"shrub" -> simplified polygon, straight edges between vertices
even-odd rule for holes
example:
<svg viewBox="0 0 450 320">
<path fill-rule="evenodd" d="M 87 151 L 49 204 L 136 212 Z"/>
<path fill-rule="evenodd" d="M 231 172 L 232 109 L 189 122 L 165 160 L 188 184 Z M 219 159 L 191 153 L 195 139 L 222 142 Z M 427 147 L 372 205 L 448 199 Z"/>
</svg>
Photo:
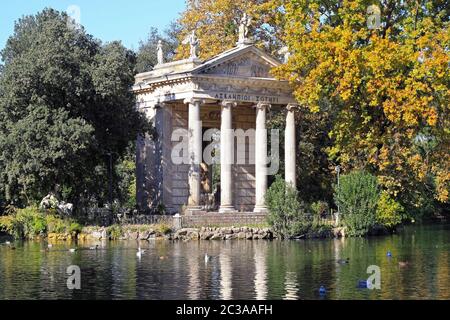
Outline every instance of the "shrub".
<svg viewBox="0 0 450 320">
<path fill-rule="evenodd" d="M 72 221 L 69 226 L 67 232 L 75 236 L 82 232 L 82 227 L 79 223 Z"/>
<path fill-rule="evenodd" d="M 0 231 L 2 231 L 12 235 L 14 235 L 13 232 L 14 226 L 13 228 L 14 218 L 11 216 L 0 216 Z"/>
<path fill-rule="evenodd" d="M 312 203 L 310 206 L 312 212 L 314 216 L 315 220 L 319 220 L 325 216 L 328 212 L 329 210 L 329 206 L 327 202 L 323 201 L 319 201 Z"/>
<path fill-rule="evenodd" d="M 22 209 L 18 209 L 14 216 L 13 223 L 13 228 L 10 232 L 14 237 L 21 238 L 31 238 L 45 233 L 47 228 L 45 220 L 43 216 L 37 207 L 29 207 Z"/>
<path fill-rule="evenodd" d="M 66 225 L 65 221 L 53 214 L 48 214 L 47 216 L 46 214 L 47 232 L 50 233 L 65 233 L 66 231 Z"/>
<path fill-rule="evenodd" d="M 164 223 L 160 223 L 159 225 L 158 223 L 158 228 L 157 228 L 159 232 L 163 234 L 167 234 L 171 232 L 172 229 L 171 228 L 168 224 Z"/>
<path fill-rule="evenodd" d="M 0 229 L 4 231 L 18 239 L 31 239 L 35 237 L 49 233 L 68 233 L 75 235 L 81 232 L 82 226 L 75 221 L 71 220 L 64 220 L 54 214 L 54 210 L 49 210 L 45 212 L 40 211 L 37 207 L 28 207 L 23 209 L 19 209 L 7 216 L 0 217 Z"/>
<path fill-rule="evenodd" d="M 30 233 L 33 236 L 43 235 L 46 234 L 47 230 L 47 225 L 46 220 L 42 215 L 38 215 L 36 216 L 35 216 L 32 222 Z"/>
<path fill-rule="evenodd" d="M 136 196 L 136 192 L 135 161 L 132 155 L 134 154 L 130 149 L 126 157 L 119 163 L 115 167 L 115 171 L 117 179 L 117 198 L 120 207 L 124 207 L 132 210 L 136 208 L 137 203 Z"/>
<path fill-rule="evenodd" d="M 377 206 L 376 215 L 377 222 L 385 227 L 392 228 L 401 223 L 404 217 L 404 209 L 402 205 L 390 197 L 390 195 L 385 191 L 383 191 L 380 196 Z"/>
<path fill-rule="evenodd" d="M 157 214 L 161 215 L 165 215 L 166 213 L 166 207 L 163 203 L 159 203 L 157 206 L 156 211 Z"/>
<path fill-rule="evenodd" d="M 115 224 L 107 228 L 107 232 L 109 235 L 110 239 L 115 240 L 119 240 L 122 235 L 122 229 L 120 225 Z"/>
<path fill-rule="evenodd" d="M 347 229 L 346 233 L 351 236 L 361 236 L 369 233 L 376 223 L 376 209 L 379 197 L 379 189 L 376 177 L 364 171 L 355 171 L 340 178 L 340 186 L 334 185 L 335 191 L 334 195 L 335 203 L 339 206 L 342 217 L 342 222 Z"/>
<path fill-rule="evenodd" d="M 136 191 L 137 189 L 136 182 L 136 178 L 134 178 L 130 185 L 128 189 L 128 198 L 127 202 L 125 206 L 128 208 L 133 209 L 137 207 Z"/>
<path fill-rule="evenodd" d="M 269 210 L 268 221 L 269 225 L 278 233 L 284 237 L 289 238 L 307 232 L 310 226 L 310 224 L 305 214 L 302 204 L 298 198 L 298 192 L 293 188 L 285 183 L 285 181 L 278 175 L 266 194 L 266 204 Z"/>
</svg>

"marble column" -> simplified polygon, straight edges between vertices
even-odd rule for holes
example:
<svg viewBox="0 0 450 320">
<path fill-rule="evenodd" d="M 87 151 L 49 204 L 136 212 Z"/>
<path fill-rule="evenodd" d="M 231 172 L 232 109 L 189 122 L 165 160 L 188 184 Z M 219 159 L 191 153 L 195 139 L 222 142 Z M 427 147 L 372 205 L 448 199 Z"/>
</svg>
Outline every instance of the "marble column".
<svg viewBox="0 0 450 320">
<path fill-rule="evenodd" d="M 265 197 L 267 189 L 268 180 L 267 145 L 266 114 L 268 109 L 270 108 L 270 104 L 260 102 L 256 106 L 256 122 L 255 145 L 255 165 L 256 187 L 255 193 L 256 197 L 254 212 L 263 213 L 268 211 L 265 203 Z"/>
<path fill-rule="evenodd" d="M 295 116 L 295 111 L 299 106 L 290 103 L 287 107 L 286 121 L 285 136 L 285 179 L 286 183 L 291 185 L 294 188 L 296 188 L 296 139 Z"/>
<path fill-rule="evenodd" d="M 234 133 L 232 125 L 232 108 L 237 106 L 236 102 L 231 101 L 222 101 L 221 122 L 220 152 L 221 174 L 221 202 L 219 210 L 220 213 L 228 212 L 232 212 L 236 211 L 233 205 L 233 184 L 232 173 L 234 158 Z"/>
<path fill-rule="evenodd" d="M 201 210 L 200 201 L 201 182 L 200 171 L 200 165 L 202 157 L 202 125 L 200 117 L 200 109 L 202 100 L 198 99 L 186 99 L 184 104 L 188 104 L 188 122 L 189 148 L 188 146 L 189 154 L 189 178 L 188 176 L 189 188 L 188 211 L 197 211 Z"/>
</svg>

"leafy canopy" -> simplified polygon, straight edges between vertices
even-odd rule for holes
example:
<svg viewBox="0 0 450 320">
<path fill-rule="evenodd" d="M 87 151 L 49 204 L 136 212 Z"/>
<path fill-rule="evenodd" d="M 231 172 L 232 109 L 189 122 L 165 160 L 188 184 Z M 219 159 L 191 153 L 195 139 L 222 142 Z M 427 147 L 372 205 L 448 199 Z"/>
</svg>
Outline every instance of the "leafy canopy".
<svg viewBox="0 0 450 320">
<path fill-rule="evenodd" d="M 276 70 L 277 76 L 289 80 L 293 86 L 295 96 L 301 105 L 314 112 L 328 112 L 331 105 L 333 116 L 333 125 L 329 133 L 332 143 L 327 149 L 329 160 L 343 164 L 344 170 L 364 168 L 376 174 L 381 184 L 393 197 L 399 197 L 411 208 L 423 206 L 423 198 L 431 197 L 441 202 L 448 202 L 450 175 L 449 84 L 449 48 L 450 43 L 449 20 L 449 7 L 447 1 L 368 1 L 364 0 L 348 1 L 295 0 L 275 1 L 270 1 L 283 7 L 286 13 L 283 38 L 292 53 L 288 63 Z M 380 26 L 375 29 L 368 28 L 368 6 L 374 4 L 380 8 Z"/>
<path fill-rule="evenodd" d="M 135 108 L 135 100 L 129 89 L 134 81 L 135 55 L 117 42 L 102 44 L 86 33 L 83 28 L 77 29 L 70 28 L 67 15 L 51 9 L 47 9 L 33 16 L 26 16 L 16 23 L 14 34 L 8 40 L 6 46 L 1 53 L 4 65 L 0 78 L 0 189 L 9 203 L 22 204 L 38 200 L 58 185 L 67 192 L 70 200 L 76 201 L 83 197 L 101 197 L 107 187 L 106 178 L 107 164 L 110 154 L 115 161 L 125 153 L 130 142 L 135 140 L 137 134 L 147 130 L 148 125 L 144 117 Z"/>
</svg>

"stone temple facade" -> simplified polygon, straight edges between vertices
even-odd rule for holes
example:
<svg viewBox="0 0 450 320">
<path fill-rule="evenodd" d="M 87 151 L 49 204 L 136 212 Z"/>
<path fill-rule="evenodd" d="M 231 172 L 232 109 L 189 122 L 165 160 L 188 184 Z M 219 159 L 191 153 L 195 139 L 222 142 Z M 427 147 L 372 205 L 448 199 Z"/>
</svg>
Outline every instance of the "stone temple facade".
<svg viewBox="0 0 450 320">
<path fill-rule="evenodd" d="M 234 48 L 206 61 L 196 58 L 195 47 L 191 52 L 191 59 L 164 63 L 160 55 L 159 62 L 152 71 L 137 75 L 133 91 L 137 98 L 138 108 L 155 124 L 156 137 L 139 137 L 137 144 L 137 196 L 140 209 L 149 212 L 157 212 L 193 214 L 209 211 L 225 213 L 232 212 L 266 212 L 264 199 L 267 188 L 268 176 L 274 166 L 266 160 L 270 151 L 268 146 L 278 142 L 271 140 L 271 132 L 265 128 L 270 110 L 282 108 L 286 114 L 285 143 L 285 154 L 279 156 L 284 159 L 286 180 L 294 186 L 296 181 L 295 164 L 296 145 L 294 113 L 297 106 L 288 83 L 274 78 L 269 71 L 281 63 L 252 44 L 243 42 Z M 216 161 L 205 161 L 205 154 L 211 154 Z"/>
</svg>

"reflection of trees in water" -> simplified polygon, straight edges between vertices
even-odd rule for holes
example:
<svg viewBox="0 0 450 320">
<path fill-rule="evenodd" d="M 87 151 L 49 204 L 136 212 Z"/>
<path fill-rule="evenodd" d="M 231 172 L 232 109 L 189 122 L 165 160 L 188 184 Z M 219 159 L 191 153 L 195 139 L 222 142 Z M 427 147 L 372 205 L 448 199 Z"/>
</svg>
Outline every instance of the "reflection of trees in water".
<svg viewBox="0 0 450 320">
<path fill-rule="evenodd" d="M 116 247 L 111 249 L 112 251 L 111 264 L 113 287 L 112 285 L 113 294 L 117 296 L 119 295 L 126 299 L 136 299 L 138 294 L 138 286 L 137 277 L 138 273 L 137 266 L 138 261 L 137 261 L 134 250 L 129 250 L 128 249 L 126 253 L 121 247 Z M 102 250 L 98 253 L 102 256 Z"/>
<path fill-rule="evenodd" d="M 147 250 L 140 261 L 136 257 L 137 242 L 119 242 L 105 243 L 105 247 L 100 250 L 79 250 L 73 254 L 68 252 L 69 244 L 56 245 L 47 252 L 40 252 L 47 246 L 32 242 L 26 242 L 22 245 L 16 243 L 16 251 L 0 245 L 0 299 L 57 299 L 126 299 L 305 299 L 318 298 L 318 289 L 322 285 L 327 288 L 326 298 L 337 299 L 398 299 L 425 298 L 450 299 L 450 291 L 448 285 L 450 278 L 448 245 L 450 240 L 450 231 L 434 227 L 407 228 L 404 232 L 391 236 L 363 238 L 353 238 L 342 240 L 272 241 L 220 241 L 176 242 L 156 241 L 148 243 L 141 242 L 142 249 Z M 378 265 L 381 269 L 381 290 L 356 289 L 357 280 L 369 278 L 366 272 L 368 265 Z M 82 290 L 68 290 L 66 286 L 66 268 L 71 265 L 79 265 L 82 273 Z M 350 258 L 350 264 L 338 264 L 336 260 Z M 204 257 L 206 252 L 213 258 L 205 266 Z M 394 256 L 390 259 L 385 255 L 390 250 Z M 399 265 L 399 261 L 409 261 L 406 266 Z"/>
<path fill-rule="evenodd" d="M 439 284 L 437 292 L 435 296 L 440 299 L 450 299 L 450 292 L 449 288 L 450 280 L 450 272 L 449 265 L 450 259 L 449 252 L 444 249 L 439 253 L 438 258 L 437 275 L 437 279 L 436 279 Z"/>
</svg>

